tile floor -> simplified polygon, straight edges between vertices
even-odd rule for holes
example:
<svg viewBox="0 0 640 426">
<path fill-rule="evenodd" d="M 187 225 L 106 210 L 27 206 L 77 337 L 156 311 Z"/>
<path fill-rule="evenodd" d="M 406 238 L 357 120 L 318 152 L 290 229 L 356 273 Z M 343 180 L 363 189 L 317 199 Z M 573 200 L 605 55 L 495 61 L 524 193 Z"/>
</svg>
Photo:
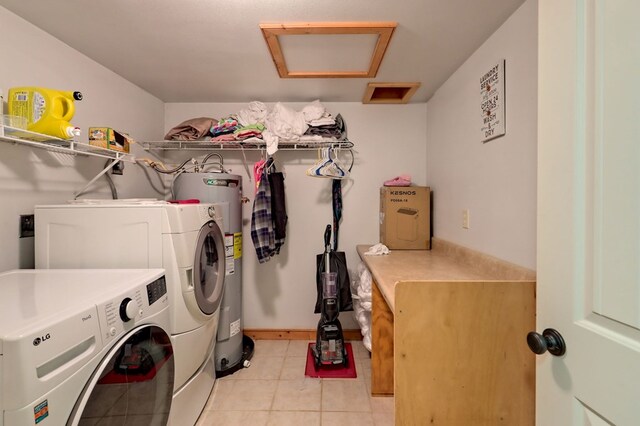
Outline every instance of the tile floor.
<svg viewBox="0 0 640 426">
<path fill-rule="evenodd" d="M 324 425 L 339 426 L 343 425 L 354 426 L 366 425 L 385 426 L 394 424 L 394 397 L 370 397 L 370 379 L 371 367 L 369 353 L 360 341 L 351 341 L 358 377 L 354 379 L 328 379 L 308 378 L 304 374 L 308 341 L 257 340 L 250 367 L 218 380 L 197 426 L 237 425 L 266 426 L 281 426 L 294 425 L 317 426 Z"/>
</svg>

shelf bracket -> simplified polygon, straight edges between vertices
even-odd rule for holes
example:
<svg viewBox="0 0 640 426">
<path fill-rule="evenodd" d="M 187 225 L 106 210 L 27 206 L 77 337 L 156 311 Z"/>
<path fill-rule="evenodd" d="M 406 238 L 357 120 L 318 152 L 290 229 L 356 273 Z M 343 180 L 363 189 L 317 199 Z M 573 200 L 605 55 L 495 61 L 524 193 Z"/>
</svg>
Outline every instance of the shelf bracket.
<svg viewBox="0 0 640 426">
<path fill-rule="evenodd" d="M 76 199 L 85 192 L 88 187 L 89 187 L 110 170 L 117 164 L 122 161 L 122 157 L 118 156 L 109 164 L 98 174 L 90 181 L 80 190 L 74 193 L 74 199 Z"/>
</svg>

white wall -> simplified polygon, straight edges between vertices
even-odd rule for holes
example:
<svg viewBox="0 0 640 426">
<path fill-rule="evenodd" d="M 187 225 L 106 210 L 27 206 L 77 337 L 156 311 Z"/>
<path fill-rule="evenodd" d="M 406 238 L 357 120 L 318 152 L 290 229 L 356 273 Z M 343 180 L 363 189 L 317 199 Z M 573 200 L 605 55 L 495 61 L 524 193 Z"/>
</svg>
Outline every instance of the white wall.
<svg viewBox="0 0 640 426">
<path fill-rule="evenodd" d="M 445 82 L 427 104 L 427 181 L 434 191 L 433 231 L 435 236 L 487 253 L 535 270 L 536 227 L 537 77 L 537 0 L 528 0 Z M 480 103 L 478 86 L 481 75 L 499 59 L 506 59 L 506 136 L 482 144 L 479 135 Z M 470 209 L 470 229 L 462 229 L 462 209 Z"/>
<path fill-rule="evenodd" d="M 108 126 L 128 132 L 137 139 L 161 138 L 164 115 L 163 102 L 5 9 L 0 6 L 0 89 L 5 95 L 11 86 L 40 86 L 66 90 L 80 90 L 84 95 L 84 100 L 77 102 L 73 124 L 83 129 L 82 141 L 86 141 L 88 126 Z M 33 267 L 33 238 L 18 239 L 18 218 L 20 214 L 32 214 L 35 204 L 60 203 L 73 198 L 73 193 L 81 188 L 101 170 L 106 160 L 91 158 L 79 158 L 1 142 L 0 147 L 0 253 L 0 271 L 23 267 Z M 162 193 L 156 193 L 140 167 L 127 162 L 123 176 L 113 176 L 121 197 L 163 197 Z M 83 197 L 104 198 L 111 197 L 108 188 L 102 179 Z M 155 174 L 152 178 L 157 187 L 161 182 Z M 73 247 L 68 254 L 73 257 Z"/>
<path fill-rule="evenodd" d="M 245 104 L 167 104 L 165 108 L 162 102 L 5 9 L 0 7 L 0 88 L 5 93 L 9 87 L 28 85 L 83 91 L 84 100 L 76 103 L 76 114 L 72 123 L 86 130 L 89 126 L 106 125 L 128 132 L 137 140 L 160 140 L 166 130 L 184 119 L 202 115 L 220 117 L 239 110 Z M 313 312 L 315 297 L 315 254 L 323 250 L 322 237 L 324 228 L 332 219 L 329 181 L 307 177 L 304 172 L 316 161 L 315 151 L 279 152 L 277 159 L 286 173 L 287 206 L 289 215 L 288 238 L 280 256 L 263 266 L 257 263 L 249 230 L 251 204 L 245 205 L 244 254 L 244 307 L 245 326 L 251 328 L 315 328 L 318 318 Z M 340 249 L 346 251 L 350 268 L 354 269 L 359 261 L 355 245 L 378 242 L 378 189 L 384 180 L 402 173 L 412 173 L 416 184 L 425 185 L 426 131 L 426 105 L 363 105 L 359 103 L 326 103 L 329 112 L 344 114 L 350 137 L 355 143 L 356 161 L 351 178 L 344 183 L 344 216 L 340 233 Z M 65 202 L 103 167 L 103 159 L 79 158 L 0 142 L 0 234 L 1 244 L 0 271 L 33 266 L 33 238 L 18 239 L 18 215 L 32 213 L 34 205 Z M 126 164 L 124 177 L 114 176 L 121 197 L 163 197 L 154 191 L 145 174 L 137 166 Z M 238 152 L 225 154 L 226 165 L 245 177 L 246 194 L 254 201 Z M 85 197 L 106 198 L 110 196 L 107 186 L 101 181 Z M 340 317 L 345 328 L 356 328 L 351 316 L 348 312 Z M 259 158 L 259 153 L 249 152 L 249 166 Z M 137 156 L 154 156 L 136 148 Z M 202 153 L 191 152 L 178 155 L 182 158 Z M 159 185 L 159 178 L 152 173 L 153 184 Z M 299 109 L 304 104 L 288 104 Z"/>
<path fill-rule="evenodd" d="M 223 152 L 225 163 L 235 173 L 243 176 L 244 192 L 252 201 L 244 207 L 243 252 L 243 299 L 245 328 L 274 328 L 307 329 L 316 327 L 318 318 L 313 312 L 316 297 L 315 278 L 315 255 L 323 251 L 323 235 L 325 227 L 332 221 L 330 180 L 307 177 L 304 172 L 315 163 L 317 153 L 313 151 L 279 151 L 275 158 L 286 174 L 285 184 L 288 218 L 287 239 L 280 255 L 261 266 L 257 261 L 250 235 L 250 219 L 254 195 L 241 162 L 240 152 Z M 355 164 L 350 178 L 343 186 L 343 219 L 340 230 L 339 250 L 346 251 L 349 269 L 355 269 L 359 261 L 355 245 L 378 242 L 379 189 L 383 181 L 403 173 L 411 173 L 415 184 L 426 185 L 425 159 L 426 155 L 426 105 L 365 105 L 358 103 L 324 103 L 325 107 L 334 114 L 341 113 L 346 120 L 349 138 L 355 143 Z M 166 104 L 165 131 L 188 118 L 203 116 L 219 118 L 238 111 L 246 104 Z M 342 313 L 340 318 L 344 328 L 357 328 L 350 313 Z M 248 152 L 249 168 L 260 158 L 260 152 Z M 194 151 L 171 157 L 175 161 L 191 156 L 203 156 Z M 298 110 L 305 104 L 286 104 Z"/>
<path fill-rule="evenodd" d="M 356 161 L 351 178 L 345 182 L 343 220 L 340 235 L 340 249 L 345 251 L 352 271 L 359 261 L 354 246 L 378 241 L 379 188 L 383 180 L 405 173 L 413 175 L 415 185 L 430 185 L 434 191 L 434 235 L 531 268 L 535 267 L 535 238 L 537 1 L 529 0 L 442 86 L 428 104 L 394 105 L 363 105 L 359 103 L 325 103 L 328 111 L 344 114 L 351 139 L 355 142 Z M 86 98 L 78 103 L 74 123 L 86 130 L 91 125 L 106 125 L 128 132 L 138 140 L 160 140 L 166 130 L 185 119 L 200 116 L 220 117 L 238 111 L 245 104 L 166 104 L 4 9 L 0 7 L 0 88 L 5 92 L 11 86 L 30 85 L 82 91 Z M 315 254 L 322 251 L 322 232 L 332 218 L 329 180 L 309 178 L 303 172 L 315 162 L 315 151 L 279 152 L 276 158 L 284 170 L 289 221 L 287 241 L 280 255 L 262 266 L 257 263 L 250 236 L 251 202 L 244 207 L 244 318 L 246 328 L 315 328 L 318 316 L 312 313 L 315 296 Z M 17 239 L 18 215 L 32 213 L 35 204 L 63 202 L 102 169 L 103 159 L 77 158 L 0 142 L 0 233 L 1 245 L 0 271 L 32 265 L 32 239 Z M 477 89 L 479 76 L 488 65 L 503 57 L 507 64 L 507 135 L 483 145 L 478 138 L 479 97 Z M 139 167 L 127 163 L 124 177 L 114 177 L 122 197 L 160 197 Z M 245 178 L 245 194 L 254 201 L 239 152 L 224 152 L 226 165 Z M 471 210 L 471 230 L 461 229 L 461 214 L 464 207 Z M 109 197 L 105 183 L 99 183 L 86 197 Z M 172 161 L 203 154 L 195 151 L 167 156 Z M 346 329 L 356 327 L 349 314 L 340 316 Z M 259 158 L 259 153 L 248 152 L 249 167 Z M 154 185 L 159 186 L 158 176 L 151 174 Z M 304 104 L 287 104 L 299 110 Z M 136 149 L 136 155 L 153 156 Z"/>
</svg>

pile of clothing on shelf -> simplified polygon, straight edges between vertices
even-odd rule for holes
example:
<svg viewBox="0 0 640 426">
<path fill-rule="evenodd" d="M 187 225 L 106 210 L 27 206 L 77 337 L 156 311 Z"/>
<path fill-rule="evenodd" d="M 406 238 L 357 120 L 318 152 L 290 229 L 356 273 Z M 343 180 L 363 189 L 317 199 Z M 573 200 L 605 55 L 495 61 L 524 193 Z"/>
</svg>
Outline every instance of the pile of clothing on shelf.
<svg viewBox="0 0 640 426">
<path fill-rule="evenodd" d="M 309 143 L 318 142 L 330 142 L 343 140 L 347 138 L 346 124 L 340 113 L 335 117 L 324 108 L 320 101 L 316 100 L 305 106 L 301 111 L 297 111 L 277 102 L 270 111 L 264 103 L 257 101 L 250 102 L 248 106 L 236 113 L 220 119 L 205 117 L 189 119 L 172 128 L 165 136 L 166 140 L 194 141 L 209 140 L 221 143 L 228 142 L 251 142 L 264 144 L 269 155 L 276 152 L 280 141 Z"/>
</svg>

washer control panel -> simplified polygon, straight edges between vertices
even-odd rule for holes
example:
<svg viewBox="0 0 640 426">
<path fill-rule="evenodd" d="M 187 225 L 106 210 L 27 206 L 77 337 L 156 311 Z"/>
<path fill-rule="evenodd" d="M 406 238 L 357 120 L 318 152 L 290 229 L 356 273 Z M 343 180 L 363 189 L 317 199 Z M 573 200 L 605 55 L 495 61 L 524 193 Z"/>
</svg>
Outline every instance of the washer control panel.
<svg viewBox="0 0 640 426">
<path fill-rule="evenodd" d="M 141 320 L 157 313 L 168 306 L 168 299 L 165 276 L 162 276 L 156 280 L 145 285 L 143 284 L 131 290 L 124 292 L 120 295 L 104 303 L 97 305 L 101 334 L 104 344 L 106 344 L 122 333 L 132 329 Z"/>
<path fill-rule="evenodd" d="M 127 297 L 120 303 L 119 314 L 121 320 L 125 322 L 131 321 L 137 317 L 142 315 L 143 311 L 139 307 L 137 303 L 131 299 L 132 298 Z"/>
<path fill-rule="evenodd" d="M 151 283 L 146 285 L 149 306 L 151 305 L 161 298 L 161 297 L 167 295 L 167 291 L 166 280 L 164 276 Z"/>
</svg>

